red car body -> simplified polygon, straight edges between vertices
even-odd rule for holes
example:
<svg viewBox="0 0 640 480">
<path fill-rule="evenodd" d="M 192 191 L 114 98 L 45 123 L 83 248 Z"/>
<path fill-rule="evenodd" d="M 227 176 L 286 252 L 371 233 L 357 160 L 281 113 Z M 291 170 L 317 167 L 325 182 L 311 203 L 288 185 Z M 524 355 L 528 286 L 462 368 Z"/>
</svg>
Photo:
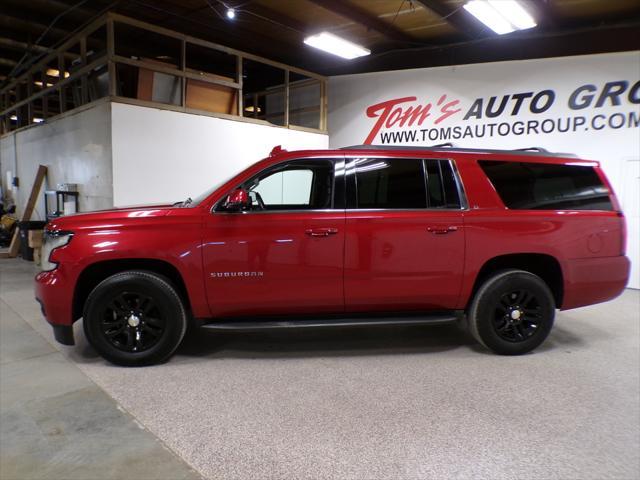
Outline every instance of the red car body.
<svg viewBox="0 0 640 480">
<path fill-rule="evenodd" d="M 598 163 L 543 154 L 437 149 L 429 150 L 429 159 L 451 159 L 455 164 L 467 202 L 459 210 L 359 210 L 346 208 L 320 211 L 271 212 L 249 215 L 212 212 L 212 207 L 246 180 L 268 167 L 294 159 L 330 158 L 339 160 L 363 157 L 416 158 L 415 149 L 352 149 L 347 150 L 276 152 L 225 183 L 197 205 L 186 208 L 163 206 L 119 209 L 58 218 L 47 225 L 47 232 L 73 231 L 73 241 L 52 251 L 50 260 L 59 265 L 54 270 L 42 272 L 36 276 L 36 294 L 48 322 L 55 326 L 56 338 L 63 343 L 73 344 L 72 323 L 82 316 L 82 305 L 92 287 L 107 275 L 132 266 L 159 270 L 177 284 L 193 318 L 214 320 L 224 318 L 274 315 L 335 314 L 357 312 L 442 311 L 466 310 L 483 268 L 512 260 L 543 259 L 557 266 L 549 279 L 559 308 L 565 310 L 605 301 L 622 293 L 629 275 L 629 262 L 625 255 L 625 223 L 615 196 Z M 477 161 L 494 159 L 592 166 L 608 188 L 613 207 L 612 211 L 574 210 L 508 210 Z"/>
</svg>

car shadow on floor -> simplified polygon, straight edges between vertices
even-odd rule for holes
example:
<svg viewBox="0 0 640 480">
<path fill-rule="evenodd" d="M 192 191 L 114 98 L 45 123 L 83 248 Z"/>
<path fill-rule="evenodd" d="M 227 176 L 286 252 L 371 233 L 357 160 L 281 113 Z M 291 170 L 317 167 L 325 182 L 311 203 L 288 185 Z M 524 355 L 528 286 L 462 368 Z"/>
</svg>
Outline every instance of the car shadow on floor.
<svg viewBox="0 0 640 480">
<path fill-rule="evenodd" d="M 289 358 L 335 356 L 354 356 L 414 353 L 435 353 L 463 347 L 473 348 L 477 345 L 468 333 L 457 325 L 414 326 L 396 326 L 356 327 L 273 330 L 258 332 L 214 332 L 203 329 L 189 332 L 175 354 L 184 357 L 237 358 Z"/>
<path fill-rule="evenodd" d="M 264 358 L 268 359 L 382 355 L 417 353 L 421 354 L 438 353 L 460 349 L 476 354 L 494 355 L 479 344 L 469 334 L 465 322 L 455 324 L 435 325 L 357 327 L 267 330 L 260 332 L 216 332 L 203 329 L 195 329 L 188 331 L 182 343 L 175 353 L 174 361 L 182 362 L 196 359 L 235 358 Z M 561 325 L 556 324 L 547 340 L 531 354 L 551 352 L 557 349 L 569 349 L 585 347 L 584 337 Z M 104 361 L 83 337 L 78 337 L 77 351 L 70 355 L 79 363 L 92 363 Z"/>
</svg>

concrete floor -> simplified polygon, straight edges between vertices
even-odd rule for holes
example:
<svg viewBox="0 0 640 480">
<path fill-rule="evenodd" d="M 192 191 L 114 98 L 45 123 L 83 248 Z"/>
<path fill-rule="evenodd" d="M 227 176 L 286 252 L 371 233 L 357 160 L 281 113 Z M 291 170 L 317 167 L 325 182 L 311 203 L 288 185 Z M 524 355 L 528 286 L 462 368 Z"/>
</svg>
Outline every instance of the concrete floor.
<svg viewBox="0 0 640 480">
<path fill-rule="evenodd" d="M 0 260 L 0 479 L 79 479 L 197 479 L 201 477 L 123 409 L 76 366 L 51 345 L 52 336 L 45 338 L 31 327 L 24 317 L 26 309 L 19 315 L 10 304 L 24 305 L 31 293 L 27 286 L 27 278 L 34 272 L 31 265 L 14 261 Z M 41 316 L 32 316 L 32 320 L 41 321 Z"/>
<path fill-rule="evenodd" d="M 222 335 L 202 332 L 189 336 L 170 363 L 154 367 L 127 369 L 107 365 L 84 341 L 79 321 L 76 325 L 77 346 L 52 348 L 52 335 L 32 298 L 31 280 L 35 267 L 21 260 L 0 261 L 0 291 L 2 326 L 0 478 L 87 478 L 86 471 L 108 469 L 103 478 L 141 478 L 148 457 L 149 478 L 192 478 L 193 473 L 160 446 L 151 454 L 150 432 L 206 478 L 245 479 L 249 478 L 370 479 L 388 478 L 593 479 L 640 479 L 640 292 L 629 290 L 613 302 L 559 314 L 552 335 L 536 353 L 519 357 L 501 357 L 486 353 L 454 326 Z M 90 444 L 77 451 L 69 443 L 63 462 L 56 463 L 58 443 L 50 439 L 56 428 L 73 430 L 63 441 Z M 139 460 L 136 470 L 125 470 L 127 454 Z M 116 408 L 115 401 L 147 430 L 130 428 L 132 417 Z M 110 448 L 121 463 L 114 467 Z M 46 373 L 55 368 L 69 373 Z"/>
</svg>

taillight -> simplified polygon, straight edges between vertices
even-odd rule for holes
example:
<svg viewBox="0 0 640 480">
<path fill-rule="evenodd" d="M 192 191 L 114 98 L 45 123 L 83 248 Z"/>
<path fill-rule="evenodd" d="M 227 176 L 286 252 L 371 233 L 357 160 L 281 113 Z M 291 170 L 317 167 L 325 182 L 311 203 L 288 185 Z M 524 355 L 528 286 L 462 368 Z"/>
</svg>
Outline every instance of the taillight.
<svg viewBox="0 0 640 480">
<path fill-rule="evenodd" d="M 620 241 L 621 249 L 620 255 L 623 256 L 626 254 L 627 238 L 627 233 L 626 220 L 624 215 L 622 211 L 618 211 L 617 214 L 620 219 L 621 224 L 620 229 L 621 233 L 621 237 Z"/>
</svg>

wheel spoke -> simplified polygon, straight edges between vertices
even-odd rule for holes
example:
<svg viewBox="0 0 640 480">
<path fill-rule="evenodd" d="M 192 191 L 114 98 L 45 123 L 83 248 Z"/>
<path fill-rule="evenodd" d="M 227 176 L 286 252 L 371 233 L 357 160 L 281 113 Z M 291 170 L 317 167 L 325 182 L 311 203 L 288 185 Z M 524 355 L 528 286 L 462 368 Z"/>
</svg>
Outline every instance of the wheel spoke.
<svg viewBox="0 0 640 480">
<path fill-rule="evenodd" d="M 524 292 L 524 296 L 521 302 L 520 303 L 521 306 L 528 306 L 535 298 L 530 292 L 526 291 Z"/>
<path fill-rule="evenodd" d="M 524 290 L 521 290 L 517 292 L 517 295 L 514 301 L 513 302 L 514 305 L 521 305 L 523 302 L 527 294 L 528 293 Z"/>
<path fill-rule="evenodd" d="M 150 310 L 154 307 L 154 303 L 150 297 L 144 297 L 139 300 L 138 306 L 139 310 L 143 312 L 145 314 L 149 314 Z"/>
<path fill-rule="evenodd" d="M 145 317 L 146 323 L 153 327 L 160 329 L 163 328 L 163 321 L 158 318 L 147 316 L 149 317 Z"/>
<path fill-rule="evenodd" d="M 126 331 L 126 347 L 129 349 L 133 347 L 133 341 L 134 339 L 132 331 L 130 328 L 127 328 Z"/>
<path fill-rule="evenodd" d="M 527 333 L 522 323 L 518 323 L 520 324 L 517 324 L 515 330 L 518 336 L 523 340 L 525 340 L 527 337 Z"/>
<path fill-rule="evenodd" d="M 161 335 L 162 331 L 161 329 L 152 327 L 148 324 L 146 324 L 142 326 L 142 331 L 146 332 L 153 336 L 155 338 L 159 337 Z"/>
<path fill-rule="evenodd" d="M 124 324 L 118 328 L 114 329 L 104 330 L 105 335 L 112 338 L 122 333 L 127 327 L 127 326 L 128 325 Z"/>
<path fill-rule="evenodd" d="M 124 315 L 128 313 L 130 309 L 130 307 L 125 297 L 123 292 L 114 298 L 109 305 L 115 312 Z"/>
<path fill-rule="evenodd" d="M 497 327 L 496 329 L 498 332 L 502 332 L 506 331 L 509 325 L 508 321 L 505 320 L 503 324 L 502 325 Z"/>
<path fill-rule="evenodd" d="M 500 304 L 499 304 L 502 308 L 503 306 L 506 312 L 512 305 L 513 304 L 509 294 L 502 296 L 500 300 Z"/>
</svg>

